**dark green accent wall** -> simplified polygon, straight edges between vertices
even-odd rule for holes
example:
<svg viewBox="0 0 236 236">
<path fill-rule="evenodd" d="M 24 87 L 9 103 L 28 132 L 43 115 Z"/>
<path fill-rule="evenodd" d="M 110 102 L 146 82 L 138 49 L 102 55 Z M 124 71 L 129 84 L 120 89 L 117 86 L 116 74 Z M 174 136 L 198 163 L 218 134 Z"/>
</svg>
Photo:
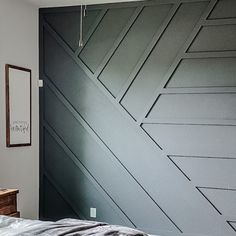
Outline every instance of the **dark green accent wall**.
<svg viewBox="0 0 236 236">
<path fill-rule="evenodd" d="M 236 183 L 236 150 L 235 146 L 236 132 L 236 2 L 232 0 L 157 0 L 129 3 L 88 6 L 88 13 L 84 20 L 84 48 L 78 48 L 80 17 L 80 7 L 40 9 L 40 79 L 44 79 L 44 86 L 40 91 L 40 218 L 53 220 L 68 217 L 93 220 L 90 216 L 90 207 L 98 208 L 96 220 L 138 228 L 147 232 L 167 236 L 188 235 L 221 235 L 232 236 L 236 234 Z"/>
</svg>

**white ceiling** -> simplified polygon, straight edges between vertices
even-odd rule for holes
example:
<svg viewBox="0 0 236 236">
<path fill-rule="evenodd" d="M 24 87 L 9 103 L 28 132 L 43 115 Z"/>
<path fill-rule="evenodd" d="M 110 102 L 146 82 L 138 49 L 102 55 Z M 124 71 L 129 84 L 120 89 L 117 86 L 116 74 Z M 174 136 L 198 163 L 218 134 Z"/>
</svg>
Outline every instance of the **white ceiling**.
<svg viewBox="0 0 236 236">
<path fill-rule="evenodd" d="M 67 6 L 71 6 L 83 4 L 88 4 L 86 5 L 93 4 L 105 3 L 118 2 L 122 2 L 133 1 L 137 1 L 135 0 L 27 0 L 25 1 L 29 2 L 34 5 L 38 7 L 50 7 Z"/>
</svg>

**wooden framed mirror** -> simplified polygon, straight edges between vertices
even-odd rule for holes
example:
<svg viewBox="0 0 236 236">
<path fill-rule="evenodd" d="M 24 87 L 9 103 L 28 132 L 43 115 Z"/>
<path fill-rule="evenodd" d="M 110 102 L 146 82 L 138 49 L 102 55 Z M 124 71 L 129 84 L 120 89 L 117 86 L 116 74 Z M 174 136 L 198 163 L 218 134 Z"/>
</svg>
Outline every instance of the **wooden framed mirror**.
<svg viewBox="0 0 236 236">
<path fill-rule="evenodd" d="M 5 65 L 6 81 L 6 143 L 7 147 L 31 146 L 31 135 L 32 137 L 31 130 L 32 130 L 31 123 L 31 71 L 32 70 L 12 65 L 7 64 Z"/>
</svg>

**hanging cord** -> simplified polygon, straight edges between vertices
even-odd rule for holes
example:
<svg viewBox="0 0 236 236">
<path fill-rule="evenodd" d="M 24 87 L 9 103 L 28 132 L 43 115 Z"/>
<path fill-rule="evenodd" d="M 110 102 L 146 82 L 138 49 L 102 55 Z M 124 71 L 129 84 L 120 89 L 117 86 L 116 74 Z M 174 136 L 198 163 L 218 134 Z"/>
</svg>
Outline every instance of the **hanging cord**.
<svg viewBox="0 0 236 236">
<path fill-rule="evenodd" d="M 79 47 L 83 47 L 83 15 L 87 13 L 85 11 L 86 11 L 86 7 L 85 6 L 85 10 L 84 12 L 83 9 L 83 5 L 81 5 L 80 16 L 80 36 L 79 43 Z"/>
<path fill-rule="evenodd" d="M 83 16 L 86 17 L 87 13 L 87 5 L 85 5 L 84 8 Z"/>
</svg>

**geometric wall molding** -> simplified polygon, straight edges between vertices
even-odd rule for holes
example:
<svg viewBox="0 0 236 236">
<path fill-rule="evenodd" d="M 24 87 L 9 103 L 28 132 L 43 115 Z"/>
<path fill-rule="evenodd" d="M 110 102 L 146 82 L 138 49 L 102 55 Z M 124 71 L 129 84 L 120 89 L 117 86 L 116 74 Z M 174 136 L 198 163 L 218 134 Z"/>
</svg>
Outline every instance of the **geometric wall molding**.
<svg viewBox="0 0 236 236">
<path fill-rule="evenodd" d="M 88 6 L 87 16 L 84 20 L 84 48 L 78 47 L 80 7 L 40 9 L 40 77 L 44 79 L 45 85 L 40 91 L 40 213 L 41 219 L 56 219 L 68 216 L 90 219 L 89 207 L 97 207 L 97 220 L 139 228 L 150 233 L 169 236 L 184 235 L 219 235 L 234 236 L 234 220 L 236 216 L 235 201 L 235 166 L 236 112 L 235 107 L 236 81 L 235 77 L 236 59 L 235 2 L 231 0 L 163 0 Z"/>
<path fill-rule="evenodd" d="M 212 206 L 220 215 L 222 215 L 221 211 L 213 204 L 203 192 L 201 188 L 200 187 L 196 187 L 197 189 L 203 196 Z"/>
<path fill-rule="evenodd" d="M 119 47 L 109 61 L 108 64 L 99 76 L 99 79 L 116 98 L 127 81 L 135 65 L 137 64 L 138 60 L 152 40 L 155 34 L 160 28 L 167 15 L 170 11 L 172 7 L 172 4 L 162 4 L 164 5 L 149 6 L 145 7 L 138 17 L 131 29 L 127 34 L 125 38 Z M 119 62 L 124 59 L 123 58 L 124 53 L 127 53 L 129 56 L 124 64 Z M 133 42 L 135 38 L 136 43 Z M 111 75 L 113 79 L 111 82 Z M 115 81 L 115 83 L 112 82 Z"/>
<path fill-rule="evenodd" d="M 80 24 L 80 12 L 78 9 L 72 12 L 64 12 L 60 13 L 54 12 L 43 15 L 45 19 L 53 28 L 63 39 L 71 48 L 74 52 L 78 48 L 79 36 L 79 31 L 78 31 Z M 97 23 L 95 22 L 101 12 L 97 10 L 93 10 L 95 11 L 91 11 L 89 15 L 84 19 L 83 24 L 83 32 L 85 39 L 92 24 Z"/>
<path fill-rule="evenodd" d="M 182 88 L 187 87 L 185 88 L 192 87 L 196 88 L 219 87 L 225 87 L 236 86 L 236 80 L 234 76 L 236 68 L 234 67 L 236 58 L 232 57 L 220 58 L 214 57 L 216 58 L 197 58 L 183 59 L 177 67 L 174 73 L 173 73 L 169 82 L 167 85 L 167 88 Z M 233 68 L 230 70 L 226 69 L 228 68 Z M 202 79 L 197 79 L 200 77 Z M 224 77 L 224 80 L 221 78 Z"/>
<path fill-rule="evenodd" d="M 149 114 L 147 118 L 154 119 L 158 119 L 167 120 L 171 118 L 174 122 L 175 118 L 177 124 L 179 120 L 183 119 L 194 120 L 192 119 L 201 120 L 234 120 L 236 119 L 236 115 L 234 110 L 232 110 L 232 106 L 236 103 L 236 94 L 174 94 L 165 94 L 160 96 L 155 105 Z M 234 62 L 236 63 L 236 59 Z M 236 84 L 236 78 L 235 81 Z"/>
<path fill-rule="evenodd" d="M 236 231 L 236 222 L 232 221 L 227 221 L 227 223 L 231 226 L 234 231 Z"/>
<path fill-rule="evenodd" d="M 66 106 L 62 105 L 60 100 L 47 88 L 45 88 L 45 98 L 49 103 L 50 107 L 55 107 L 57 108 L 52 114 L 50 110 L 45 109 L 45 120 L 52 128 L 46 130 L 55 130 L 49 133 L 56 132 L 58 133 L 53 135 L 54 136 L 61 139 L 65 144 L 59 144 L 64 149 L 73 151 L 73 159 L 77 158 L 76 165 L 79 171 L 81 169 L 81 165 L 87 170 L 92 177 L 102 188 L 104 194 L 109 196 L 109 197 L 115 204 L 112 208 L 119 206 L 119 209 L 115 211 L 121 210 L 130 221 L 135 225 L 139 225 L 139 227 L 145 228 L 149 227 L 144 222 L 140 221 L 140 218 L 133 210 L 137 203 L 132 203 L 133 194 L 137 197 L 135 202 L 140 202 L 139 211 L 144 211 L 145 216 L 152 219 L 148 224 L 153 225 L 157 220 L 156 227 L 165 227 L 174 231 L 175 227 L 172 227 L 170 222 L 160 210 L 156 204 L 143 190 L 124 169 L 119 162 L 115 160 L 115 157 L 106 153 L 94 140 L 84 127 L 71 115 Z M 121 184 L 124 182 L 130 187 L 128 192 L 125 186 Z M 67 120 L 69 124 L 65 127 L 63 124 L 63 120 Z M 70 130 L 73 128 L 73 138 L 72 140 Z M 50 156 L 54 153 L 50 150 L 46 149 L 46 151 L 52 153 Z M 92 157 L 94 152 L 96 153 L 96 158 Z M 59 120 L 55 120 L 55 116 L 60 118 Z M 112 175 L 113 179 L 106 178 Z M 51 143 L 50 146 L 54 150 L 53 146 Z M 45 144 L 45 148 L 47 148 L 48 144 Z M 47 168 L 47 162 L 45 160 L 46 166 Z M 67 190 L 67 192 L 71 192 L 71 190 Z M 145 211 L 145 209 L 149 209 L 149 211 Z M 145 202 L 145 205 L 140 204 Z M 80 165 L 77 164 L 79 161 Z"/>
<path fill-rule="evenodd" d="M 214 207 L 216 209 L 218 209 L 218 212 L 223 215 L 227 217 L 227 218 L 231 218 L 235 216 L 236 212 L 236 208 L 235 204 L 236 198 L 236 189 L 226 189 L 202 187 L 203 188 L 199 187 L 201 188 L 198 188 L 202 193 L 209 201 Z"/>
<path fill-rule="evenodd" d="M 52 180 L 49 176 L 45 174 L 44 183 L 48 191 L 47 193 L 44 193 L 46 198 L 50 201 L 46 201 L 44 207 L 44 211 L 48 212 L 47 213 L 48 219 L 53 219 L 51 218 L 57 219 L 61 219 L 62 217 L 75 218 L 86 219 L 82 215 L 77 213 L 71 204 L 69 200 L 65 200 L 65 194 L 61 193 L 61 191 L 59 192 Z"/>
<path fill-rule="evenodd" d="M 187 3 L 180 6 L 180 7 L 174 16 L 171 22 L 168 26 L 163 35 L 156 45 L 151 54 L 148 58 L 136 77 L 130 88 L 125 95 L 121 103 L 130 114 L 136 119 L 141 115 L 143 110 L 151 95 L 160 84 L 164 76 L 167 72 L 180 48 L 183 46 L 187 38 L 193 29 L 198 20 L 200 16 L 203 12 L 207 4 L 204 2 L 197 3 L 193 3 L 193 5 Z M 179 32 L 179 36 L 175 38 L 176 32 Z M 167 54 L 165 48 L 170 48 Z M 149 77 L 144 75 L 148 73 Z M 145 82 L 143 79 L 145 77 Z"/>
<path fill-rule="evenodd" d="M 231 18 L 235 18 L 236 16 L 236 8 L 234 7 L 235 1 L 233 0 L 225 0 L 227 1 L 220 0 L 218 2 L 213 10 L 209 16 L 209 19 L 220 19 Z"/>
<path fill-rule="evenodd" d="M 202 157 L 192 157 L 184 156 L 186 157 L 176 156 L 169 156 L 172 160 L 191 181 L 197 186 L 206 186 L 210 187 L 236 189 L 236 185 L 235 183 L 236 175 L 235 171 L 236 165 L 236 159 L 226 158 Z"/>
<path fill-rule="evenodd" d="M 195 40 L 189 49 L 189 52 L 201 52 L 222 51 L 231 51 L 236 50 L 236 24 L 231 24 L 233 25 L 222 25 L 204 26 L 200 31 Z M 227 41 L 225 41 L 224 35 L 228 35 Z M 212 41 L 210 40 L 211 37 L 215 39 Z"/>
<path fill-rule="evenodd" d="M 111 47 L 114 43 L 116 39 L 122 31 L 122 30 L 126 25 L 135 13 L 136 8 L 131 7 L 129 8 L 116 8 L 108 10 L 104 16 L 101 22 L 97 27 L 91 36 L 89 40 L 85 45 L 79 55 L 81 59 L 93 73 L 96 71 Z M 110 27 L 112 22 L 116 22 L 115 27 Z"/>
<path fill-rule="evenodd" d="M 199 124 L 197 125 L 193 123 L 191 124 L 181 124 L 176 123 L 172 124 L 157 124 L 143 124 L 144 130 L 166 151 L 168 155 L 189 156 L 201 156 L 220 157 L 224 157 L 235 158 L 236 154 L 236 150 L 234 146 L 234 140 L 236 140 L 236 126 L 232 125 L 214 125 L 209 124 L 203 125 Z"/>
</svg>

